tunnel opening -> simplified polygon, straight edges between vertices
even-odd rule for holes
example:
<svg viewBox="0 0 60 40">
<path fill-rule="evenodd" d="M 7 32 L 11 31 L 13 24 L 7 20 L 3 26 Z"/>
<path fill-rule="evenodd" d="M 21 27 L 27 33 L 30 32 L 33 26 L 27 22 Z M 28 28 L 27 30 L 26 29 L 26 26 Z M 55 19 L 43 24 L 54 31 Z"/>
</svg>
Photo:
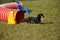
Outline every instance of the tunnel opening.
<svg viewBox="0 0 60 40">
<path fill-rule="evenodd" d="M 23 22 L 24 18 L 24 11 L 21 10 L 17 12 L 16 17 L 16 22 L 19 23 Z"/>
</svg>

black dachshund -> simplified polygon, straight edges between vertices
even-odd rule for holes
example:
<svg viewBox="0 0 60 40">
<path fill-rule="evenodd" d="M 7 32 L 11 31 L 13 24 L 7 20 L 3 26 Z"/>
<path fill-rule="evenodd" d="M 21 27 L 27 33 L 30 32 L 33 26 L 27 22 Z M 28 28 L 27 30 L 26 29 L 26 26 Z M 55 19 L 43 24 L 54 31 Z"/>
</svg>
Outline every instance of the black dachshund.
<svg viewBox="0 0 60 40">
<path fill-rule="evenodd" d="M 29 17 L 24 19 L 25 22 L 30 23 L 41 23 L 41 18 L 43 17 L 44 19 L 44 15 L 41 13 L 42 14 L 38 14 L 37 17 Z"/>
</svg>

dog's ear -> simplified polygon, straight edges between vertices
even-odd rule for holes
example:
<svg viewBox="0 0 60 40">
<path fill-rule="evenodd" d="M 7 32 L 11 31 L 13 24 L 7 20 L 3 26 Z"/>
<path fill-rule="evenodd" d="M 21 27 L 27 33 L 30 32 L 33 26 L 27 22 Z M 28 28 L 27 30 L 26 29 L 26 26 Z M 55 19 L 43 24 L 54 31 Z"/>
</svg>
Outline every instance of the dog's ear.
<svg viewBox="0 0 60 40">
<path fill-rule="evenodd" d="M 41 17 L 44 18 L 45 17 L 44 14 L 41 14 Z"/>
<path fill-rule="evenodd" d="M 45 17 L 43 13 L 39 13 L 38 16 L 41 16 L 43 19 Z"/>
</svg>

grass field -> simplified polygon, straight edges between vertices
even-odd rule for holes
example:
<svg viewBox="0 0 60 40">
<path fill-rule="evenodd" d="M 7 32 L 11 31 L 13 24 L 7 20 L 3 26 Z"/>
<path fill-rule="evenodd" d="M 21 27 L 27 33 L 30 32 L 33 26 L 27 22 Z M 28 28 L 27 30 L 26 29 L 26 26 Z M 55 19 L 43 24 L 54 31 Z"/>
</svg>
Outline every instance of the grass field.
<svg viewBox="0 0 60 40">
<path fill-rule="evenodd" d="M 22 1 L 24 5 L 24 9 L 26 9 L 27 6 L 30 10 L 33 10 L 29 13 L 31 14 L 25 14 L 25 17 L 32 16 L 36 16 L 37 14 L 42 12 L 45 16 L 45 18 L 42 18 L 42 22 L 45 22 L 45 24 L 29 24 L 25 22 L 14 25 L 8 25 L 7 22 L 3 21 L 0 21 L 0 40 L 60 40 L 60 0 L 41 0 L 37 1 Z"/>
</svg>

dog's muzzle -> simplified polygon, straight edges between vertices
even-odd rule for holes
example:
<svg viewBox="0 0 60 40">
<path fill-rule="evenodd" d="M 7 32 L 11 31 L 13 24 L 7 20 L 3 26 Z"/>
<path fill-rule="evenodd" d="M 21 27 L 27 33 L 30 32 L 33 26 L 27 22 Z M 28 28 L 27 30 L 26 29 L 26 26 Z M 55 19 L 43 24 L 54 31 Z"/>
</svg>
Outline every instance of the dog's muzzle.
<svg viewBox="0 0 60 40">
<path fill-rule="evenodd" d="M 43 18 L 46 16 L 41 16 Z"/>
</svg>

